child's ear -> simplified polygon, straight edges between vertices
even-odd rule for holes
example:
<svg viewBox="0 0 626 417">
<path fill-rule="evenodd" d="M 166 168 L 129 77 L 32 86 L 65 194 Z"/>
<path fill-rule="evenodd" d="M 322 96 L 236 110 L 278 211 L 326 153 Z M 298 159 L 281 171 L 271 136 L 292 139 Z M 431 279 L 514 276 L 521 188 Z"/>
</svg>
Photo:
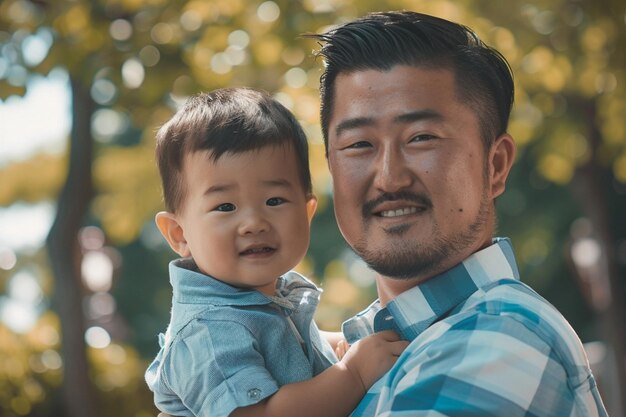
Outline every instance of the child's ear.
<svg viewBox="0 0 626 417">
<path fill-rule="evenodd" d="M 306 202 L 307 215 L 309 223 L 310 224 L 311 222 L 317 207 L 317 198 L 313 195 L 312 194 L 308 196 L 307 204 Z"/>
<path fill-rule="evenodd" d="M 186 257 L 191 256 L 184 234 L 184 230 L 175 215 L 168 212 L 163 211 L 156 214 L 155 221 L 158 228 L 172 249 L 174 251 L 182 257 Z"/>
</svg>

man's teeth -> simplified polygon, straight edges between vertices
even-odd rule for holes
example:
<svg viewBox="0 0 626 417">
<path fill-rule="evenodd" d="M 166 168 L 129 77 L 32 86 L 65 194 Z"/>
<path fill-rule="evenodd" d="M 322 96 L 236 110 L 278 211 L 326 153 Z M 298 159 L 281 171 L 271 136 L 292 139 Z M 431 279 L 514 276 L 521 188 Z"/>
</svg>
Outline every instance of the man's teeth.
<svg viewBox="0 0 626 417">
<path fill-rule="evenodd" d="M 379 214 L 383 217 L 394 217 L 411 214 L 418 212 L 416 207 L 409 207 L 411 208 L 406 208 L 394 210 L 391 210 L 383 211 Z"/>
</svg>

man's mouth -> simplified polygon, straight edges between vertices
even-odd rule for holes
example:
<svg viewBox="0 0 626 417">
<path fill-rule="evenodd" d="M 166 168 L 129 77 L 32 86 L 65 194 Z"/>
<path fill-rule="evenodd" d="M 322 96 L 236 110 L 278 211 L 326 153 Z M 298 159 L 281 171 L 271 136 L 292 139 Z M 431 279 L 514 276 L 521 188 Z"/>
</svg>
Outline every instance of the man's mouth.
<svg viewBox="0 0 626 417">
<path fill-rule="evenodd" d="M 397 193 L 385 193 L 375 199 L 366 202 L 362 209 L 363 218 L 370 216 L 374 216 L 386 218 L 392 218 L 406 216 L 417 215 L 433 207 L 432 202 L 426 195 L 409 192 L 399 192 Z"/>
<path fill-rule="evenodd" d="M 419 209 L 416 207 L 407 207 L 405 208 L 393 210 L 387 210 L 379 212 L 378 215 L 382 217 L 395 217 L 413 214 L 417 213 L 419 211 L 423 211 L 423 209 Z"/>
</svg>

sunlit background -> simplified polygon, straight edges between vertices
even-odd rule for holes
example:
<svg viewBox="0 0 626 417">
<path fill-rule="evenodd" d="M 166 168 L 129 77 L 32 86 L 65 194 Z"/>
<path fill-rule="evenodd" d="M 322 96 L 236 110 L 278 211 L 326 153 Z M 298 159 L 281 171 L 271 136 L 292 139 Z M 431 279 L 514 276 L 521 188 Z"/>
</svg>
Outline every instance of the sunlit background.
<svg viewBox="0 0 626 417">
<path fill-rule="evenodd" d="M 508 58 L 516 77 L 517 95 L 510 128 L 520 152 L 505 193 L 498 201 L 499 234 L 512 237 L 524 280 L 559 308 L 582 338 L 611 416 L 624 416 L 625 381 L 626 173 L 626 4 L 621 0 L 516 0 L 508 1 L 387 0 L 367 1 L 337 0 L 178 0 L 3 0 L 0 4 L 0 416 L 155 416 L 157 412 L 143 380 L 143 371 L 158 349 L 157 336 L 168 322 L 171 295 L 166 264 L 174 257 L 153 224 L 153 215 L 162 208 L 159 179 L 153 160 L 154 132 L 189 94 L 227 86 L 245 85 L 266 89 L 295 113 L 309 135 L 314 186 L 320 204 L 313 226 L 310 253 L 298 269 L 322 285 L 325 294 L 316 318 L 323 329 L 337 330 L 343 321 L 375 299 L 374 275 L 345 245 L 334 223 L 330 177 L 327 171 L 319 125 L 318 84 L 323 62 L 311 56 L 316 44 L 298 35 L 319 31 L 374 10 L 410 9 L 438 15 L 470 26 Z"/>
</svg>

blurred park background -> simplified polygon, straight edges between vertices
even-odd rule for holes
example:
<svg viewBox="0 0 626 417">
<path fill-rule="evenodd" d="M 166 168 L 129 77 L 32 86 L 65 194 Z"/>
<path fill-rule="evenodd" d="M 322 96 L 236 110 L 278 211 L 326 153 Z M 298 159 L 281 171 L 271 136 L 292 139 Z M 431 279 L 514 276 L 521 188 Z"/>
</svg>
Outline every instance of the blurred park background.
<svg viewBox="0 0 626 417">
<path fill-rule="evenodd" d="M 149 417 L 158 414 L 143 380 L 144 369 L 157 350 L 157 335 L 167 325 L 171 295 L 166 267 L 173 256 L 153 225 L 154 214 L 162 208 L 159 179 L 153 158 L 154 132 L 189 94 L 227 86 L 248 85 L 268 90 L 296 114 L 310 137 L 314 187 L 321 204 L 314 222 L 310 252 L 299 268 L 326 289 L 317 318 L 322 328 L 336 331 L 342 321 L 374 300 L 373 274 L 347 249 L 336 228 L 332 206 L 332 186 L 325 162 L 318 115 L 318 83 L 323 63 L 311 55 L 316 43 L 298 35 L 319 31 L 374 10 L 409 9 L 438 15 L 470 26 L 508 58 L 516 77 L 516 101 L 510 128 L 520 150 L 505 195 L 498 200 L 499 234 L 512 237 L 524 280 L 561 310 L 585 343 L 611 416 L 624 416 L 625 381 L 626 193 L 626 3 L 622 0 L 373 0 L 3 0 L 0 4 L 0 416 Z"/>
</svg>

